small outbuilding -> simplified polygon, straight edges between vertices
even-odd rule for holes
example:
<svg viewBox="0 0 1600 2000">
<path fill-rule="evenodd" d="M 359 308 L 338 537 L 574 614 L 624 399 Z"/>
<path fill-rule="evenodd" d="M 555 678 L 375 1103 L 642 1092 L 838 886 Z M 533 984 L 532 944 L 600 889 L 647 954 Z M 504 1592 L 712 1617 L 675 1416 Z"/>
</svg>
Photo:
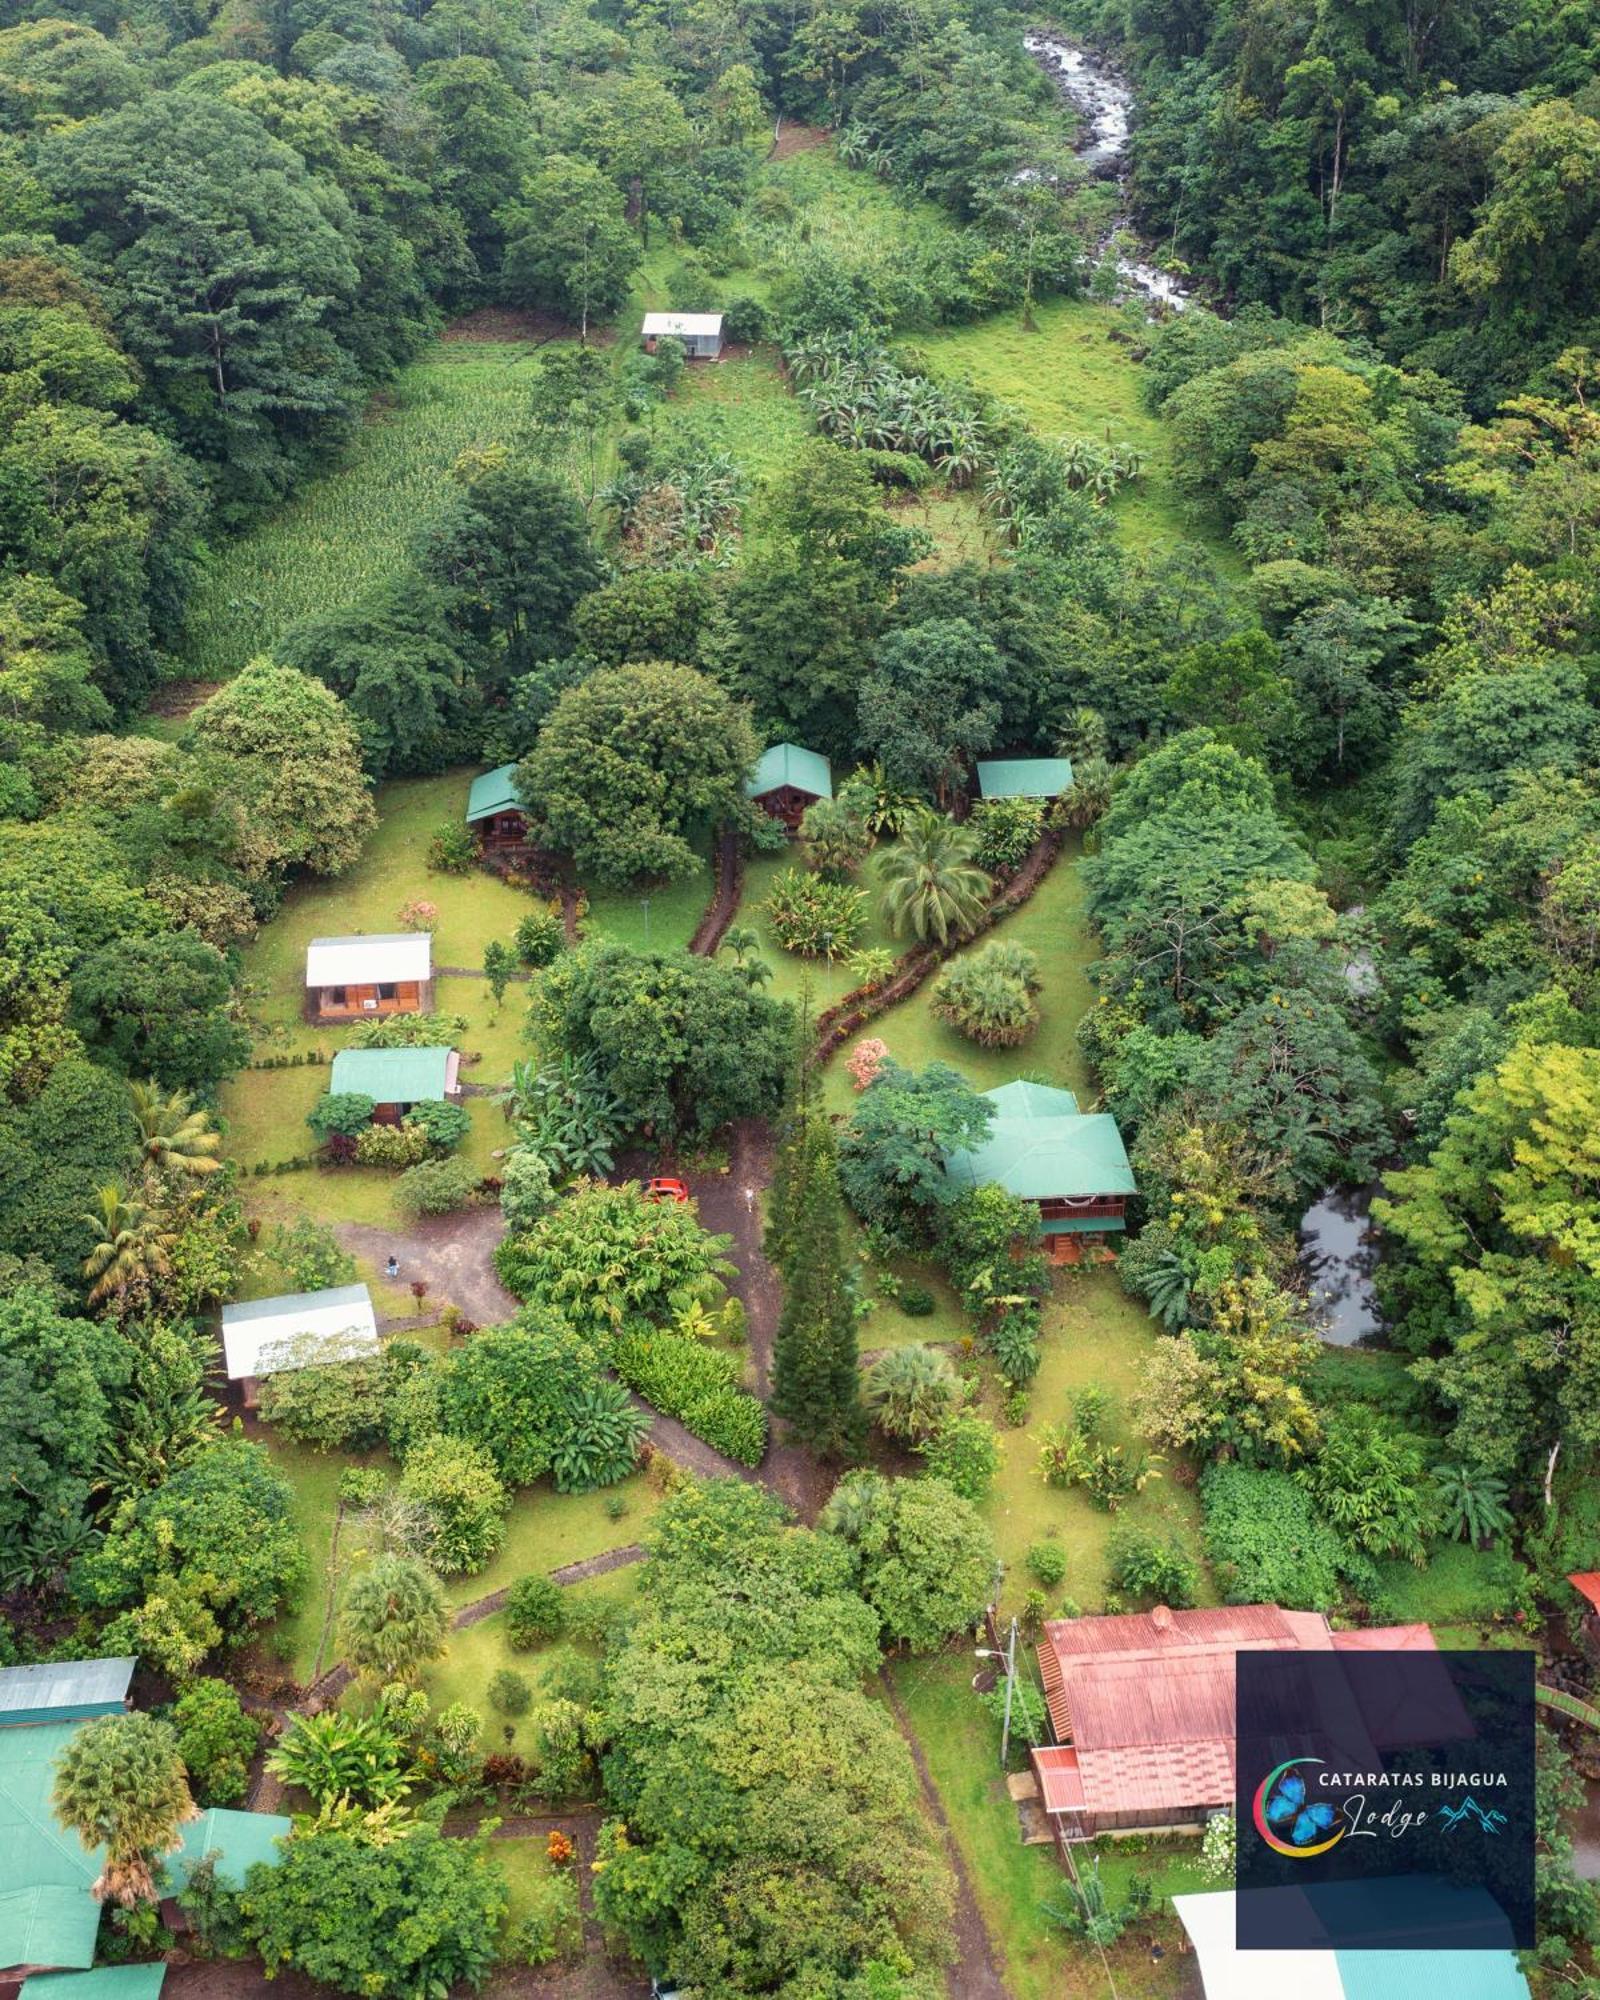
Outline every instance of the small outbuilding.
<svg viewBox="0 0 1600 2000">
<path fill-rule="evenodd" d="M 996 1112 L 982 1145 L 953 1153 L 944 1160 L 947 1174 L 968 1188 L 995 1183 L 1037 1208 L 1048 1251 L 1055 1262 L 1077 1262 L 1083 1249 L 1100 1247 L 1107 1232 L 1125 1229 L 1127 1199 L 1137 1191 L 1118 1125 L 1110 1114 L 1082 1114 L 1071 1090 L 1018 1080 L 984 1093 Z"/>
<path fill-rule="evenodd" d="M 315 938 L 308 945 L 305 976 L 306 1010 L 312 1020 L 329 1023 L 431 1010 L 434 998 L 430 933 L 398 933 Z"/>
<path fill-rule="evenodd" d="M 476 778 L 470 788 L 465 818 L 482 852 L 518 846 L 526 841 L 527 825 L 526 809 L 515 786 L 517 764 L 506 763 Z"/>
<path fill-rule="evenodd" d="M 136 1662 L 132 1657 L 121 1656 L 17 1666 L 0 1670 L 0 1729 L 53 1722 L 80 1721 L 123 1711 L 128 1705 L 128 1692 Z"/>
<path fill-rule="evenodd" d="M 297 1368 L 330 1365 L 377 1356 L 381 1350 L 375 1314 L 368 1286 L 359 1283 L 302 1294 L 280 1296 L 225 1306 L 221 1315 L 226 1379 L 240 1383 L 244 1406 L 253 1408 L 258 1401 L 260 1377 Z"/>
<path fill-rule="evenodd" d="M 791 833 L 797 832 L 804 813 L 816 800 L 833 798 L 829 759 L 817 752 L 791 743 L 779 743 L 764 750 L 744 788 L 746 797 L 767 814 L 781 821 Z"/>
<path fill-rule="evenodd" d="M 337 1052 L 330 1070 L 330 1094 L 358 1094 L 373 1098 L 375 1122 L 398 1124 L 416 1103 L 460 1100 L 460 1053 L 447 1047 L 381 1049 L 348 1049 Z"/>
<path fill-rule="evenodd" d="M 1042 800 L 1054 799 L 1072 788 L 1073 774 L 1070 759 L 1063 757 L 986 760 L 977 762 L 976 770 L 979 795 L 985 800 L 1017 797 Z"/>
<path fill-rule="evenodd" d="M 669 338 L 682 343 L 686 359 L 714 360 L 720 357 L 723 345 L 723 315 L 719 313 L 652 312 L 645 315 L 641 333 L 643 346 L 647 352 L 656 353 L 660 340 Z"/>
</svg>

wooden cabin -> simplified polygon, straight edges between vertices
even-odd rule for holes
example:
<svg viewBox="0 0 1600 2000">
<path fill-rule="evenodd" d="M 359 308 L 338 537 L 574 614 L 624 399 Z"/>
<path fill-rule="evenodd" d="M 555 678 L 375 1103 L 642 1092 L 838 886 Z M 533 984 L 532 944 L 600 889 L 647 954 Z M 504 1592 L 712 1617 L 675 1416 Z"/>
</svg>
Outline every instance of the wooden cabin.
<svg viewBox="0 0 1600 2000">
<path fill-rule="evenodd" d="M 305 978 L 307 1017 L 316 1022 L 333 1023 L 432 1010 L 433 982 L 430 933 L 403 933 L 317 938 L 308 945 Z"/>
<path fill-rule="evenodd" d="M 527 835 L 527 812 L 515 785 L 517 764 L 508 762 L 478 777 L 471 784 L 465 818 L 482 854 L 524 845 Z"/>
<path fill-rule="evenodd" d="M 374 1100 L 373 1122 L 399 1124 L 416 1104 L 424 1102 L 460 1102 L 459 1052 L 443 1046 L 381 1049 L 344 1049 L 335 1054 L 330 1073 L 330 1095 L 357 1094 Z"/>
<path fill-rule="evenodd" d="M 833 799 L 829 759 L 812 750 L 786 742 L 770 746 L 762 754 L 744 788 L 746 797 L 763 811 L 782 822 L 791 834 L 797 834 L 805 811 L 819 799 Z"/>
<path fill-rule="evenodd" d="M 222 1313 L 222 1335 L 226 1376 L 230 1383 L 239 1383 L 242 1402 L 247 1409 L 257 1406 L 261 1378 L 274 1373 L 376 1357 L 381 1351 L 375 1314 L 368 1286 L 359 1283 L 302 1294 L 278 1296 L 224 1306 Z"/>
<path fill-rule="evenodd" d="M 1018 1080 L 984 1093 L 996 1112 L 982 1145 L 946 1157 L 946 1172 L 969 1188 L 994 1183 L 1036 1207 L 1049 1256 L 1057 1263 L 1073 1263 L 1104 1246 L 1105 1234 L 1126 1228 L 1126 1203 L 1137 1190 L 1116 1120 L 1108 1114 L 1081 1114 L 1072 1091 Z"/>
<path fill-rule="evenodd" d="M 723 349 L 723 315 L 719 313 L 652 312 L 645 315 L 640 333 L 645 351 L 654 354 L 661 339 L 674 339 L 682 345 L 686 360 L 717 360 Z"/>
</svg>

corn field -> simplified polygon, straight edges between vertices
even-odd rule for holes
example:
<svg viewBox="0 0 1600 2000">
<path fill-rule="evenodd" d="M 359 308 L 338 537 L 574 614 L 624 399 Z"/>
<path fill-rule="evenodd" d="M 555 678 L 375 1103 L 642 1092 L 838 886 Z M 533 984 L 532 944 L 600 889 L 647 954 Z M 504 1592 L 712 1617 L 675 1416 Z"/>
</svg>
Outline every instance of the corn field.
<svg viewBox="0 0 1600 2000">
<path fill-rule="evenodd" d="M 519 421 L 535 348 L 521 343 L 437 343 L 374 399 L 366 421 L 337 467 L 309 481 L 299 496 L 248 533 L 219 547 L 191 602 L 184 649 L 186 671 L 209 680 L 227 678 L 301 616 L 350 604 L 367 587 L 400 567 L 409 541 L 447 492 L 450 467 L 461 451 L 502 438 Z"/>
</svg>

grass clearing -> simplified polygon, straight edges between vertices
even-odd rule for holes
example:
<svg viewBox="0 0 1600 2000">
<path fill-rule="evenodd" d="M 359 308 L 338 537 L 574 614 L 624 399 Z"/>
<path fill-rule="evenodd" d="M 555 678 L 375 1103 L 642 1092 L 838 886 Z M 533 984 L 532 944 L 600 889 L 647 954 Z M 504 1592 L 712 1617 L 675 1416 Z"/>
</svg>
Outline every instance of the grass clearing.
<svg viewBox="0 0 1600 2000">
<path fill-rule="evenodd" d="M 962 377 L 1019 409 L 1043 437 L 1084 436 L 1136 445 L 1147 455 L 1144 477 L 1115 500 L 1112 511 L 1120 537 L 1134 551 L 1162 552 L 1183 541 L 1204 542 L 1221 568 L 1237 574 L 1243 567 L 1217 520 L 1182 498 L 1173 480 L 1170 443 L 1163 423 L 1140 404 L 1138 366 L 1126 341 L 1127 323 L 1118 309 L 1077 300 L 1051 300 L 1035 308 L 1035 329 L 1027 329 L 1019 312 L 996 315 L 975 326 L 941 330 L 918 338 L 935 374 Z"/>
<path fill-rule="evenodd" d="M 807 409 L 790 393 L 775 350 L 764 346 L 748 353 L 728 356 L 712 364 L 687 366 L 679 389 L 667 412 L 668 421 L 683 420 L 691 424 L 697 440 L 724 447 L 741 467 L 753 488 L 770 477 L 783 472 L 815 429 Z"/>
<path fill-rule="evenodd" d="M 1033 950 L 1039 959 L 1041 1022 L 1031 1040 L 1016 1049 L 985 1049 L 937 1019 L 931 1008 L 936 972 L 914 994 L 886 1012 L 862 1032 L 884 1039 L 894 1059 L 911 1068 L 939 1059 L 961 1070 L 981 1090 L 1021 1077 L 1072 1087 L 1088 1109 L 1092 1094 L 1091 1079 L 1076 1040 L 1077 1025 L 1094 1000 L 1085 972 L 1092 948 L 1088 935 L 1080 850 L 1069 846 L 1031 898 L 1018 910 L 968 949 L 981 950 L 988 941 L 1002 938 Z M 825 1073 L 824 1095 L 830 1110 L 846 1112 L 853 1092 L 842 1061 L 836 1058 Z"/>
<path fill-rule="evenodd" d="M 216 548 L 191 603 L 181 658 L 190 671 L 220 678 L 229 677 L 300 617 L 350 605 L 371 585 L 399 571 L 412 539 L 448 494 L 451 465 L 463 451 L 506 439 L 520 423 L 534 343 L 450 340 L 434 342 L 372 399 L 362 423 L 336 465 L 308 482 L 299 494 L 247 532 Z"/>
<path fill-rule="evenodd" d="M 970 1689 L 971 1661 L 966 1650 L 931 1657 L 895 1660 L 888 1670 L 922 1749 L 983 1914 L 1012 2000 L 1102 2000 L 1109 1988 L 1097 1952 L 1076 1943 L 1052 1925 L 1042 1905 L 1065 1900 L 1070 1890 L 1053 1846 L 1024 1846 L 998 1758 L 998 1729 Z M 1176 1917 L 1163 1904 L 1107 1954 L 1120 1991 L 1143 2000 L 1162 2000 L 1185 1991 L 1186 1974 Z M 1150 1940 L 1162 1942 L 1166 1955 L 1157 1966 L 1149 1961 Z M 1178 1876 L 1176 1854 L 1170 1863 L 1171 1878 L 1180 1887 L 1194 1886 Z M 1120 1855 L 1106 1868 L 1108 1884 L 1124 1864 Z"/>
</svg>

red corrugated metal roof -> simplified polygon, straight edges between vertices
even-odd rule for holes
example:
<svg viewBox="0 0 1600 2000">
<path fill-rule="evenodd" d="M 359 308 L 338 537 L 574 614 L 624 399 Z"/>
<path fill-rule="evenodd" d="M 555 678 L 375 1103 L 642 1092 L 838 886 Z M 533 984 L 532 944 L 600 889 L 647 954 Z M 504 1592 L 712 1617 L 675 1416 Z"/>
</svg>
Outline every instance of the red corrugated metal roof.
<svg viewBox="0 0 1600 2000">
<path fill-rule="evenodd" d="M 1044 1809 L 1048 1812 L 1077 1811 L 1085 1806 L 1085 1795 L 1080 1775 L 1078 1753 L 1070 1747 L 1050 1746 L 1031 1750 L 1031 1757 Z"/>
<path fill-rule="evenodd" d="M 1112 1813 L 1165 1809 L 1194 1811 L 1227 1803 L 1234 1793 L 1235 1657 L 1238 1651 L 1426 1650 L 1434 1645 L 1427 1626 L 1405 1626 L 1334 1635 L 1321 1613 L 1290 1612 L 1271 1605 L 1130 1614 L 1046 1622 L 1040 1649 L 1041 1673 L 1056 1733 L 1071 1740 L 1088 1811 Z"/>
<path fill-rule="evenodd" d="M 1600 1610 L 1600 1571 L 1568 1574 L 1567 1580 L 1596 1610 Z"/>
</svg>

